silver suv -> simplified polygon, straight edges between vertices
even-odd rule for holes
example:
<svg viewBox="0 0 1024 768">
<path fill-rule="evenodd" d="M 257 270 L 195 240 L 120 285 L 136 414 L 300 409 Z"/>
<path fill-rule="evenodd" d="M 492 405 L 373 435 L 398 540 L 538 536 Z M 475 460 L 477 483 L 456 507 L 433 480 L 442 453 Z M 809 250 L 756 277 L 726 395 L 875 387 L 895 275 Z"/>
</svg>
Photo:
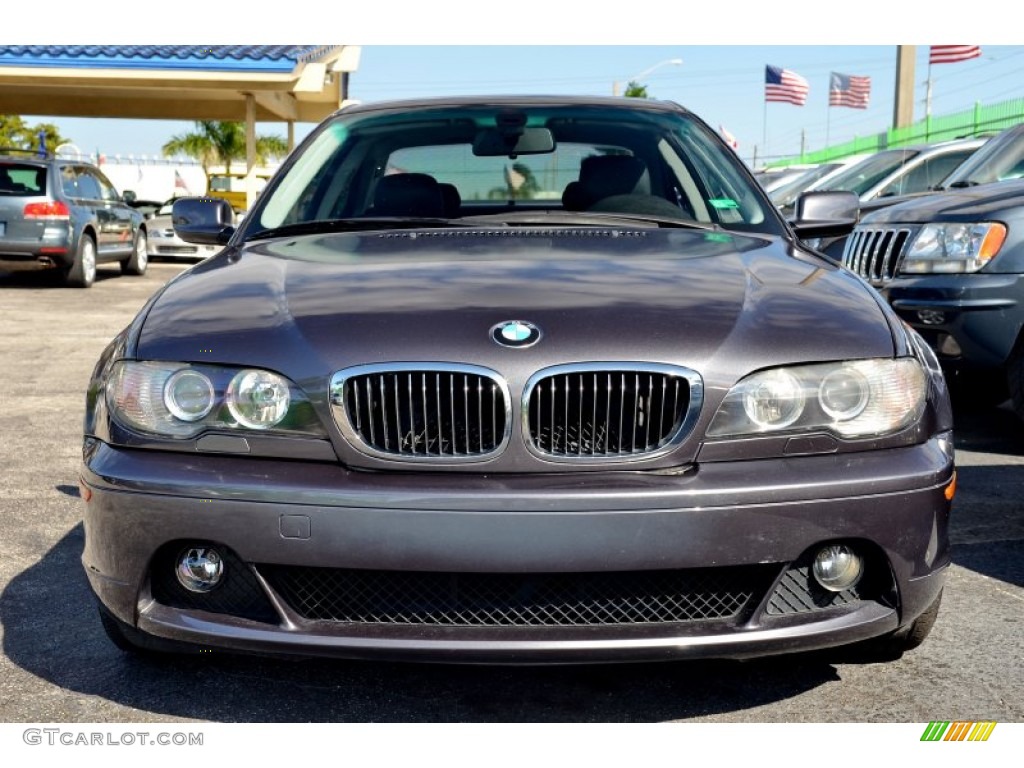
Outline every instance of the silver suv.
<svg viewBox="0 0 1024 768">
<path fill-rule="evenodd" d="M 99 169 L 90 163 L 47 155 L 31 150 L 0 148 L 0 270 L 13 271 L 49 270 L 62 284 L 85 289 L 94 283 L 98 263 L 119 263 L 123 274 L 143 275 L 148 263 L 146 237 L 143 215 L 128 204 L 135 196 L 128 191 L 121 196 Z"/>
</svg>

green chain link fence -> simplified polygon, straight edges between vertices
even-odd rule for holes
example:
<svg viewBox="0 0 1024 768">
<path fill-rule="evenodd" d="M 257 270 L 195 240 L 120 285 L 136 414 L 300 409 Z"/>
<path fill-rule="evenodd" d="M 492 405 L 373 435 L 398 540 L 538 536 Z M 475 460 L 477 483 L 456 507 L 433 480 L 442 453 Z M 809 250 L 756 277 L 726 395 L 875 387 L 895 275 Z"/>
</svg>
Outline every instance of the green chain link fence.
<svg viewBox="0 0 1024 768">
<path fill-rule="evenodd" d="M 977 103 L 973 109 L 942 116 L 926 118 L 910 126 L 890 129 L 885 132 L 853 139 L 844 143 L 780 160 L 774 160 L 766 167 L 779 167 L 797 163 L 804 164 L 820 163 L 859 153 L 871 153 L 886 149 L 997 133 L 1005 129 L 1024 122 L 1024 97 L 986 106 Z"/>
</svg>

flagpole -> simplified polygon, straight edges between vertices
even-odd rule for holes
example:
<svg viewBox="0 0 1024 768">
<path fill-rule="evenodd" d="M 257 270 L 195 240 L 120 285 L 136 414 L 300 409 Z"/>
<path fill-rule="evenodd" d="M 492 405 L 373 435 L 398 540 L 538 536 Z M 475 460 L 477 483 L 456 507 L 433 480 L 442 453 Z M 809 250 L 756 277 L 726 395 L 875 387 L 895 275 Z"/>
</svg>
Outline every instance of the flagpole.
<svg viewBox="0 0 1024 768">
<path fill-rule="evenodd" d="M 830 125 L 831 103 L 827 107 L 826 128 L 826 132 L 825 145 L 826 155 L 825 159 L 828 160 L 828 154 L 830 130 Z"/>
<path fill-rule="evenodd" d="M 767 95 L 765 98 L 763 120 L 763 130 L 762 153 L 763 157 L 767 158 L 767 151 L 766 153 L 767 143 Z"/>
</svg>

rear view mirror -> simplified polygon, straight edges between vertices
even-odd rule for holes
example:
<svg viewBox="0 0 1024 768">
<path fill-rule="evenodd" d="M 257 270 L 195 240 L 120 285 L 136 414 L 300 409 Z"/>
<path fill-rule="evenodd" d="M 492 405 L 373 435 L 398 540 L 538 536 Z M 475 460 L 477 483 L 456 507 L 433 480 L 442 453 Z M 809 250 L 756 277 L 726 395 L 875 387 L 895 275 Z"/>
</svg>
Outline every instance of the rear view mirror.
<svg viewBox="0 0 1024 768">
<path fill-rule="evenodd" d="M 514 160 L 518 155 L 542 154 L 554 152 L 555 141 L 550 129 L 543 127 L 523 127 L 515 131 L 504 131 L 497 129 L 484 129 L 477 133 L 473 145 L 473 155 L 478 156 L 506 156 Z"/>
</svg>

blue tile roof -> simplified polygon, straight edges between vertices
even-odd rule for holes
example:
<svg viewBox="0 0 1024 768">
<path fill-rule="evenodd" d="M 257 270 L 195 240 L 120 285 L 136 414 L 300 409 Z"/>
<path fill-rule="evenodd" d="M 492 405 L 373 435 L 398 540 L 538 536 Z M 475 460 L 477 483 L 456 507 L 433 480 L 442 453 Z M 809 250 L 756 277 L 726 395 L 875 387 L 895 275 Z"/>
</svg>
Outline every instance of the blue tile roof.
<svg viewBox="0 0 1024 768">
<path fill-rule="evenodd" d="M 29 66 L 65 68 L 168 69 L 216 71 L 234 71 L 291 72 L 298 63 L 316 60 L 338 46 L 292 45 L 232 46 L 166 45 L 109 46 L 105 45 L 22 45 L 18 46 L 0 46 L 0 66 Z"/>
</svg>

